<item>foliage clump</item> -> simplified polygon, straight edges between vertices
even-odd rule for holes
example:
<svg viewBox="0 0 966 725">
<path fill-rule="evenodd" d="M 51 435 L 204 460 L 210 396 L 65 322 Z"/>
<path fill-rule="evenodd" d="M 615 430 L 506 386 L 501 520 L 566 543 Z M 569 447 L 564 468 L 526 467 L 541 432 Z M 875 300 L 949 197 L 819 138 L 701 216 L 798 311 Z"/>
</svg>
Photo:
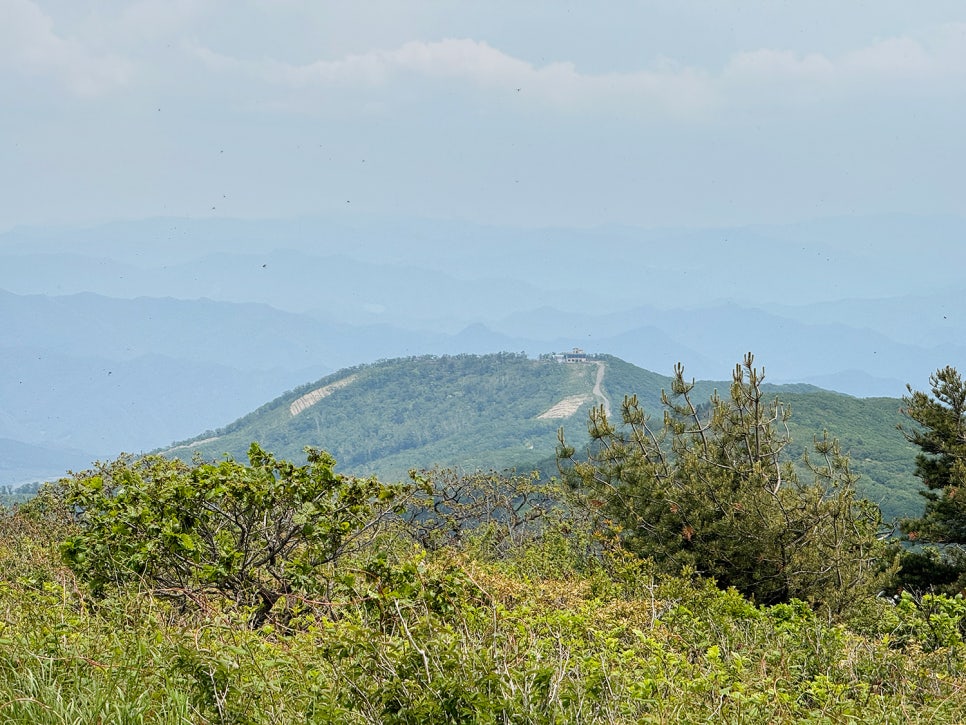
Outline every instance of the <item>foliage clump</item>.
<svg viewBox="0 0 966 725">
<path fill-rule="evenodd" d="M 253 630 L 244 611 L 230 607 L 211 617 L 181 616 L 151 590 L 115 589 L 93 600 L 69 569 L 60 564 L 55 545 L 65 530 L 42 526 L 53 507 L 42 513 L 11 512 L 0 521 L 0 568 L 7 575 L 0 588 L 0 715 L 8 722 L 285 723 L 656 722 L 960 722 L 966 719 L 966 607 L 961 599 L 932 595 L 919 599 L 906 595 L 897 603 L 871 598 L 845 622 L 831 623 L 801 600 L 759 607 L 733 589 L 721 590 L 710 580 L 671 576 L 619 548 L 604 547 L 596 559 L 574 566 L 585 554 L 582 543 L 589 532 L 580 522 L 557 523 L 498 556 L 475 557 L 473 547 L 414 548 L 405 536 L 391 553 L 373 540 L 338 566 L 361 574 L 356 586 L 335 587 L 328 610 L 301 612 L 299 627 L 270 622 Z"/>
<path fill-rule="evenodd" d="M 966 486 L 966 384 L 956 369 L 948 366 L 930 375 L 931 393 L 909 389 L 911 395 L 905 398 L 903 411 L 914 425 L 900 427 L 901 432 L 919 449 L 915 462 L 915 473 L 927 488 L 922 492 L 926 499 L 925 511 L 922 517 L 905 521 L 902 527 L 913 539 L 941 543 L 966 544 L 966 497 L 959 492 Z"/>
<path fill-rule="evenodd" d="M 61 481 L 63 499 L 77 520 L 77 531 L 63 542 L 62 550 L 67 564 L 98 592 L 109 586 L 136 584 L 162 596 L 198 603 L 211 596 L 250 611 L 253 626 L 261 625 L 279 598 L 297 592 L 310 595 L 326 591 L 326 567 L 365 542 L 389 515 L 400 489 L 369 478 L 346 477 L 334 471 L 335 460 L 323 451 L 307 449 L 308 463 L 302 466 L 279 460 L 253 443 L 247 466 L 232 460 L 192 465 L 154 455 L 131 461 L 127 456 Z"/>
<path fill-rule="evenodd" d="M 909 396 L 905 397 L 903 411 L 911 424 L 898 426 L 906 439 L 919 449 L 915 459 L 915 474 L 926 487 L 921 493 L 926 499 L 922 516 L 902 520 L 901 527 L 912 547 L 904 553 L 897 585 L 919 592 L 934 590 L 956 593 L 966 590 L 966 495 L 966 399 L 966 383 L 955 368 L 947 366 L 930 375 L 930 392 L 917 391 L 908 386 Z"/>
<path fill-rule="evenodd" d="M 592 412 L 589 423 L 591 444 L 583 461 L 561 436 L 558 454 L 562 470 L 590 507 L 597 508 L 601 522 L 632 552 L 651 558 L 670 573 L 689 567 L 766 605 L 800 599 L 840 611 L 854 598 L 875 592 L 886 552 L 879 536 L 881 518 L 877 507 L 855 495 L 855 476 L 836 442 L 825 436 L 814 441 L 813 453 L 803 458 L 812 481 L 802 481 L 784 452 L 790 442 L 787 424 L 791 411 L 777 398 L 769 399 L 762 388 L 764 373 L 755 368 L 750 353 L 735 370 L 727 398 L 714 393 L 706 404 L 693 400 L 694 382 L 685 380 L 682 366 L 677 365 L 669 394 L 663 394 L 663 416 L 656 425 L 633 396 L 624 397 L 620 425 L 613 425 L 602 406 Z"/>
</svg>

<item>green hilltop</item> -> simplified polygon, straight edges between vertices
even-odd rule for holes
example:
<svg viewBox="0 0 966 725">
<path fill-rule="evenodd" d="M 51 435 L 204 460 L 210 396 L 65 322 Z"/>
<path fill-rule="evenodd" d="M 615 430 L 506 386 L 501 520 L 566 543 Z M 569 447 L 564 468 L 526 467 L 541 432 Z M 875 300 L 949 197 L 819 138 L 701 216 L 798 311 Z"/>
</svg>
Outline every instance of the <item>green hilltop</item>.
<svg viewBox="0 0 966 725">
<path fill-rule="evenodd" d="M 410 469 L 445 467 L 463 470 L 539 470 L 549 476 L 555 472 L 554 456 L 558 429 L 564 427 L 569 442 L 584 445 L 587 441 L 586 423 L 591 406 L 605 404 L 616 421 L 624 395 L 636 394 L 646 410 L 660 416 L 661 390 L 670 390 L 670 377 L 648 371 L 608 355 L 544 356 L 534 360 L 519 352 L 484 355 L 424 356 L 387 360 L 345 369 L 286 393 L 223 428 L 180 442 L 163 452 L 189 461 L 194 456 L 243 459 L 252 440 L 282 457 L 299 460 L 306 445 L 325 449 L 337 459 L 340 471 L 357 475 L 376 475 L 384 480 L 403 480 Z M 913 473 L 915 450 L 895 428 L 902 419 L 899 399 L 890 398 L 856 398 L 806 385 L 768 386 L 768 390 L 792 408 L 790 456 L 797 459 L 812 439 L 827 430 L 851 456 L 854 470 L 862 475 L 858 492 L 880 505 L 886 519 L 920 514 L 923 505 Z M 694 399 L 706 400 L 715 389 L 725 393 L 730 382 L 697 381 Z"/>
<path fill-rule="evenodd" d="M 168 451 L 185 459 L 198 452 L 209 458 L 227 453 L 241 459 L 254 439 L 281 456 L 298 459 L 307 444 L 326 449 L 337 459 L 341 470 L 359 475 L 372 473 L 386 479 L 402 479 L 410 468 L 458 465 L 463 468 L 538 467 L 552 457 L 560 418 L 540 417 L 564 399 L 577 405 L 569 420 L 582 420 L 595 402 L 592 394 L 597 365 L 565 365 L 546 360 L 532 360 L 521 354 L 506 353 L 493 355 L 424 356 L 384 361 L 343 370 L 285 394 L 226 427 L 181 443 Z"/>
</svg>

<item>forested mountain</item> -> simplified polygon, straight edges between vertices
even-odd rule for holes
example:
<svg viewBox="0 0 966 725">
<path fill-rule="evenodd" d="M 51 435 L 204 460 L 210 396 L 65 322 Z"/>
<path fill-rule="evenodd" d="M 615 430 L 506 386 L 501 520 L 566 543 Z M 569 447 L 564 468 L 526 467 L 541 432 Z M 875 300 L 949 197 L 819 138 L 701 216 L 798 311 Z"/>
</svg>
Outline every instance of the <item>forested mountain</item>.
<svg viewBox="0 0 966 725">
<path fill-rule="evenodd" d="M 558 428 L 563 427 L 571 444 L 586 445 L 588 413 L 593 405 L 604 405 L 617 421 L 624 395 L 636 394 L 646 410 L 660 417 L 661 391 L 670 389 L 671 378 L 637 367 L 610 355 L 592 355 L 577 363 L 561 362 L 548 354 L 533 360 L 522 354 L 503 353 L 491 355 L 426 356 L 389 360 L 342 370 L 289 392 L 223 428 L 181 442 L 164 452 L 186 459 L 199 454 L 208 459 L 230 455 L 242 461 L 252 440 L 286 458 L 299 459 L 305 446 L 321 447 L 334 455 L 342 472 L 377 475 L 386 480 L 402 480 L 411 468 L 457 467 L 463 470 L 516 468 L 553 474 Z M 855 471 L 862 475 L 858 491 L 880 505 L 886 518 L 918 514 L 922 506 L 913 472 L 915 451 L 896 429 L 901 401 L 890 398 L 859 399 L 806 385 L 768 386 L 768 390 L 793 409 L 790 425 L 793 442 L 788 454 L 797 459 L 808 444 L 825 430 L 841 441 L 843 450 L 850 453 Z M 694 391 L 697 400 L 706 400 L 715 389 L 726 393 L 729 383 L 699 380 Z"/>
<path fill-rule="evenodd" d="M 551 410 L 562 401 L 569 401 L 569 420 L 580 421 L 595 402 L 593 392 L 598 366 L 594 364 L 570 365 L 530 359 L 521 354 L 504 353 L 493 355 L 427 356 L 399 359 L 346 369 L 289 392 L 222 429 L 176 445 L 170 452 L 189 459 L 197 451 L 208 457 L 227 453 L 241 459 L 254 439 L 281 455 L 298 458 L 306 444 L 321 447 L 333 454 L 344 471 L 360 474 L 374 473 L 386 478 L 403 478 L 409 469 L 437 465 L 470 468 L 537 467 L 551 459 L 562 414 Z"/>
</svg>

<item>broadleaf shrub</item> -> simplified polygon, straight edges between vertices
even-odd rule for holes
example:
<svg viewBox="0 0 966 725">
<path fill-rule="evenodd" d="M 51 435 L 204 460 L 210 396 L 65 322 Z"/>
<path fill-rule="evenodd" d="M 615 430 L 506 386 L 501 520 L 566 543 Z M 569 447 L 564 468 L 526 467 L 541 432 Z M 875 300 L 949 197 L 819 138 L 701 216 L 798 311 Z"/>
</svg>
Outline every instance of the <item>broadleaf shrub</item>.
<svg viewBox="0 0 966 725">
<path fill-rule="evenodd" d="M 252 443 L 248 466 L 232 460 L 192 465 L 154 455 L 133 459 L 125 457 L 59 481 L 64 500 L 76 519 L 77 531 L 63 542 L 62 550 L 66 563 L 97 592 L 133 583 L 185 604 L 211 597 L 251 611 L 251 625 L 260 626 L 279 599 L 293 593 L 326 594 L 328 578 L 322 575 L 333 564 L 367 542 L 391 516 L 395 502 L 405 487 L 385 485 L 373 478 L 356 478 L 335 473 L 333 458 L 323 451 L 308 449 L 306 466 L 279 460 Z"/>
</svg>

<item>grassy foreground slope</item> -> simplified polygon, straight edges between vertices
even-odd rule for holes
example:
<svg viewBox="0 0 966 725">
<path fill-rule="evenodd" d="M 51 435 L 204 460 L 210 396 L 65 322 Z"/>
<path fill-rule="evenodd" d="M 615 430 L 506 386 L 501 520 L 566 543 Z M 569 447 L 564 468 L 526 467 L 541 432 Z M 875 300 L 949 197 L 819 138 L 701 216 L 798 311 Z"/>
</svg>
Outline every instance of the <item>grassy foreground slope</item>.
<svg viewBox="0 0 966 725">
<path fill-rule="evenodd" d="M 966 604 L 943 597 L 857 602 L 847 620 L 832 622 L 800 601 L 763 607 L 705 581 L 658 574 L 650 563 L 596 547 L 578 521 L 565 520 L 499 554 L 486 535 L 434 551 L 419 549 L 401 530 L 387 539 L 391 550 L 375 546 L 333 570 L 330 596 L 313 600 L 293 595 L 279 602 L 270 625 L 249 629 L 246 614 L 199 594 L 186 608 L 136 587 L 93 592 L 59 562 L 56 545 L 71 530 L 17 513 L 0 517 L 0 720 L 21 723 L 532 723 L 840 723 L 949 723 L 966 721 Z"/>
<path fill-rule="evenodd" d="M 569 441 L 579 446 L 587 442 L 586 423 L 590 407 L 606 400 L 617 419 L 624 394 L 637 394 L 645 409 L 661 416 L 660 391 L 670 389 L 670 377 L 646 370 L 603 354 L 586 363 L 566 364 L 544 359 L 532 360 L 521 354 L 506 353 L 491 355 L 429 356 L 390 360 L 344 370 L 285 394 L 222 429 L 183 442 L 164 453 L 188 459 L 196 454 L 215 459 L 227 454 L 242 460 L 252 440 L 283 457 L 299 459 L 306 444 L 332 452 L 343 472 L 377 475 L 384 480 L 403 480 L 408 470 L 444 466 L 466 470 L 539 469 L 552 474 L 557 429 L 564 426 Z M 770 387 L 792 410 L 790 429 L 794 442 L 788 454 L 797 459 L 813 437 L 827 429 L 851 455 L 854 470 L 862 475 L 858 492 L 880 505 L 886 518 L 920 514 L 922 505 L 913 471 L 915 451 L 894 428 L 901 419 L 899 399 L 878 398 L 860 399 L 804 385 Z M 697 381 L 694 398 L 705 401 L 715 389 L 726 393 L 729 382 Z M 599 398 L 594 391 L 600 366 L 604 366 Z"/>
</svg>

